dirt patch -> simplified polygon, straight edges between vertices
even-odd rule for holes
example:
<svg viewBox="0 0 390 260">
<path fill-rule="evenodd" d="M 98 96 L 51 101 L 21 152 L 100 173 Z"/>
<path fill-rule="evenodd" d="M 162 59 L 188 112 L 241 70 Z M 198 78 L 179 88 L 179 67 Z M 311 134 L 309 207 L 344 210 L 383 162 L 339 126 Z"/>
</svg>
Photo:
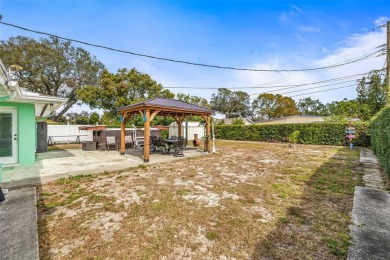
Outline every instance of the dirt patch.
<svg viewBox="0 0 390 260">
<path fill-rule="evenodd" d="M 353 187 L 362 181 L 358 172 L 358 149 L 353 151 L 338 147 L 297 145 L 292 149 L 283 144 L 218 142 L 217 146 L 221 153 L 190 159 L 185 158 L 168 163 L 133 169 L 118 173 L 110 173 L 97 176 L 78 176 L 44 185 L 39 190 L 39 233 L 41 259 L 86 259 L 98 256 L 107 259 L 125 259 L 130 256 L 134 259 L 281 259 L 344 258 L 349 241 L 349 214 L 352 207 Z"/>
</svg>

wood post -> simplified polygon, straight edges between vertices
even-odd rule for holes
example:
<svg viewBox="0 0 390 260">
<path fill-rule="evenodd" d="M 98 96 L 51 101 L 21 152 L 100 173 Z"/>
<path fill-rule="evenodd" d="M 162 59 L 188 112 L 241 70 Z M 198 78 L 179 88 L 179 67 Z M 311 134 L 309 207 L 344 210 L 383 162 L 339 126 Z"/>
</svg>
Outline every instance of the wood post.
<svg viewBox="0 0 390 260">
<path fill-rule="evenodd" d="M 210 125 L 211 119 L 210 121 L 210 116 L 206 116 L 206 134 L 207 138 L 206 143 L 206 151 L 209 152 L 211 151 L 211 141 L 210 143 L 211 137 L 211 133 L 210 129 L 211 123 Z"/>
<path fill-rule="evenodd" d="M 177 121 L 178 127 L 178 137 L 182 136 L 182 121 Z"/>
<path fill-rule="evenodd" d="M 122 117 L 121 125 L 120 142 L 120 154 L 123 155 L 125 154 L 125 128 L 127 113 L 121 115 Z"/>
<path fill-rule="evenodd" d="M 178 137 L 181 136 L 182 136 L 182 124 L 185 117 L 186 116 L 174 116 L 175 120 L 178 125 Z"/>
<path fill-rule="evenodd" d="M 150 148 L 150 109 L 146 109 L 144 117 L 144 156 L 144 162 L 149 162 Z"/>
<path fill-rule="evenodd" d="M 202 115 L 202 117 L 205 121 L 206 132 L 205 143 L 204 151 L 206 152 L 210 152 L 211 150 L 211 144 L 210 139 L 211 141 L 211 132 L 210 128 L 211 124 L 211 119 L 210 115 Z"/>
</svg>

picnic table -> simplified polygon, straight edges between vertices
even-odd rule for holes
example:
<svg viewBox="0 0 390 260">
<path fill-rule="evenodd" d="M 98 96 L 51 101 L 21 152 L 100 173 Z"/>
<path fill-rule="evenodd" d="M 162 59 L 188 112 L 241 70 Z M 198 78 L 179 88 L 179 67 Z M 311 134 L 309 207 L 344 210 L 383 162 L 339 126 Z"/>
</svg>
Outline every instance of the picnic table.
<svg viewBox="0 0 390 260">
<path fill-rule="evenodd" d="M 89 136 L 87 135 L 67 135 L 61 136 L 55 135 L 57 136 L 48 136 L 47 144 L 49 144 L 53 145 L 55 143 L 55 139 L 56 137 L 60 138 L 67 137 L 73 137 L 77 138 L 75 140 L 76 143 L 80 143 L 80 136 Z M 68 140 L 68 144 L 70 141 L 71 140 Z"/>
</svg>

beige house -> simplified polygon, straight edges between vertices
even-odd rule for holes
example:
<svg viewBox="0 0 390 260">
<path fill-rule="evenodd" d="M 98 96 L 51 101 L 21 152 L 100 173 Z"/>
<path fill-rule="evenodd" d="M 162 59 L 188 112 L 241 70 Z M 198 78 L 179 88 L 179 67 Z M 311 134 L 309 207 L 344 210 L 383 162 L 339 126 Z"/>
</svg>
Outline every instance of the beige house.
<svg viewBox="0 0 390 260">
<path fill-rule="evenodd" d="M 230 125 L 234 124 L 234 121 L 238 119 L 242 119 L 244 123 L 244 125 L 251 125 L 256 124 L 253 121 L 248 118 L 226 118 L 222 119 L 215 119 L 215 123 L 217 124 L 221 124 Z"/>
<path fill-rule="evenodd" d="M 305 123 L 311 123 L 322 122 L 324 121 L 324 117 L 320 116 L 300 115 L 293 115 L 295 116 L 291 116 L 285 117 L 259 121 L 254 122 L 257 124 L 286 124 Z"/>
</svg>

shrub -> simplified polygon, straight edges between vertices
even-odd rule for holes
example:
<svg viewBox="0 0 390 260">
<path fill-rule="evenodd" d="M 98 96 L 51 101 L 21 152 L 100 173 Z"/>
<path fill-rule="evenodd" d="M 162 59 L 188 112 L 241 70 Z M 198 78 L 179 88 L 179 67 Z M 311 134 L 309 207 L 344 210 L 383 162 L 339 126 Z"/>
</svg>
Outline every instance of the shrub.
<svg viewBox="0 0 390 260">
<path fill-rule="evenodd" d="M 160 130 L 160 133 L 161 137 L 166 138 L 170 137 L 169 136 L 169 130 Z"/>
<path fill-rule="evenodd" d="M 346 145 L 347 143 L 345 137 L 346 123 L 311 123 L 309 124 L 286 124 L 264 125 L 215 125 L 215 136 L 219 139 L 250 141 L 270 141 L 287 142 L 291 133 L 295 131 L 299 131 L 298 143 L 306 144 L 329 145 Z M 370 141 L 368 132 L 369 128 L 369 123 L 355 123 L 356 133 L 356 137 L 353 142 L 357 146 L 370 146 Z"/>
<path fill-rule="evenodd" d="M 298 142 L 298 138 L 300 133 L 298 130 L 296 130 L 290 134 L 289 139 L 290 143 L 295 144 Z"/>
<path fill-rule="evenodd" d="M 390 123 L 389 125 L 390 117 L 390 107 L 384 107 L 371 121 L 371 125 L 370 129 L 371 137 L 371 143 L 373 151 L 377 155 L 379 160 L 384 168 L 385 172 L 390 176 L 390 159 L 389 161 L 390 155 Z"/>
</svg>

